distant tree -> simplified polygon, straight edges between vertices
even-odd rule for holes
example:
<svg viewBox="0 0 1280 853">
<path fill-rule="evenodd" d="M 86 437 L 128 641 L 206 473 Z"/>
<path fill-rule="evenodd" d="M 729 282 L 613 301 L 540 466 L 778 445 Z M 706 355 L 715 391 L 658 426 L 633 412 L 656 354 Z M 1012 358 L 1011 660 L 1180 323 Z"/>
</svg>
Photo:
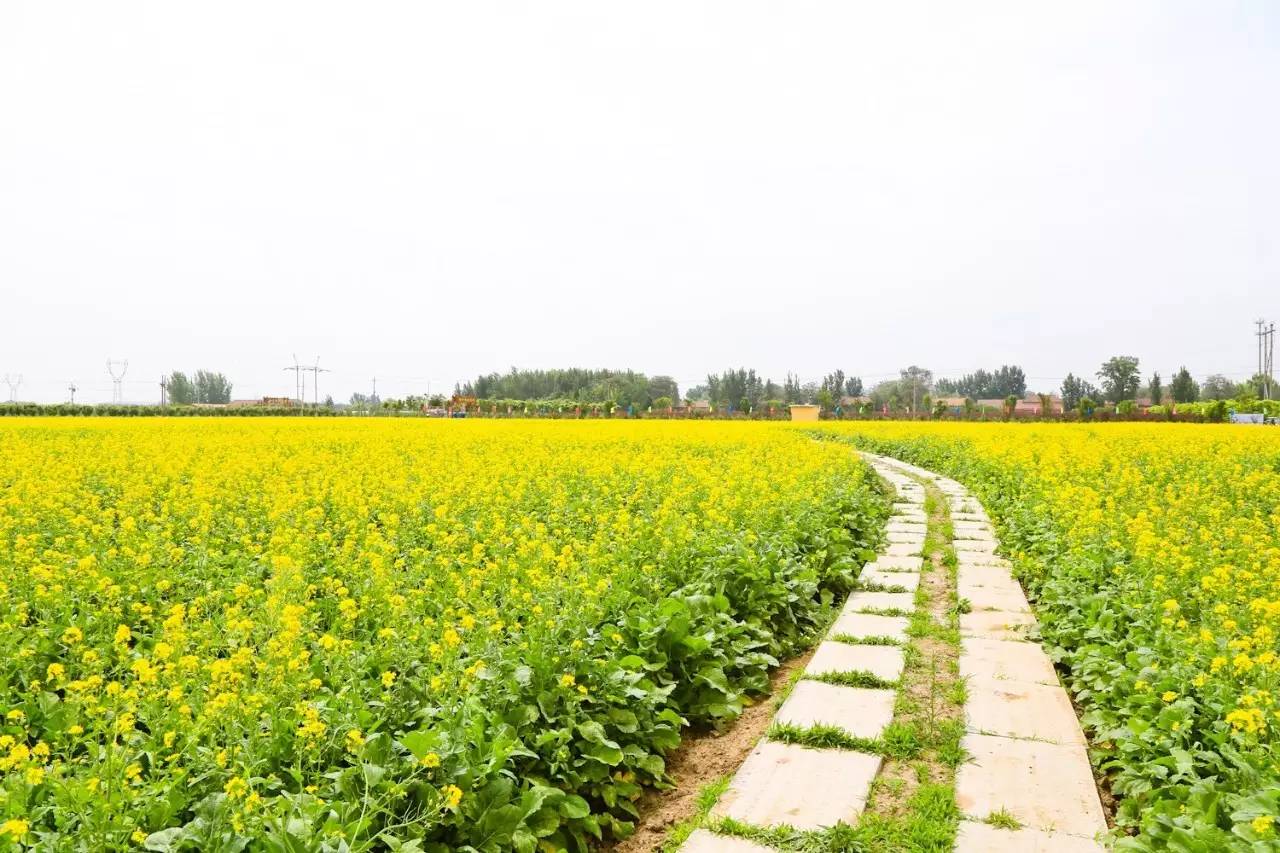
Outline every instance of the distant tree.
<svg viewBox="0 0 1280 853">
<path fill-rule="evenodd" d="M 335 408 L 335 401 L 331 395 L 327 395 L 325 399 L 323 404 L 325 408 L 330 410 Z"/>
<path fill-rule="evenodd" d="M 1174 376 L 1170 387 L 1171 395 L 1175 403 L 1185 403 L 1196 402 L 1200 395 L 1200 389 L 1185 366 L 1182 366 Z"/>
<path fill-rule="evenodd" d="M 851 377 L 846 380 L 845 387 L 845 394 L 852 397 L 858 397 L 863 395 L 863 380 L 859 377 Z"/>
<path fill-rule="evenodd" d="M 1004 400 L 1004 416 L 1007 420 L 1012 417 L 1016 409 L 1018 398 L 1016 395 L 1010 394 Z"/>
<path fill-rule="evenodd" d="M 174 371 L 169 376 L 167 384 L 167 391 L 169 402 L 176 405 L 189 405 L 196 402 L 196 390 L 194 385 L 183 371 Z"/>
<path fill-rule="evenodd" d="M 1236 384 L 1224 376 L 1217 373 L 1206 378 L 1202 385 L 1200 395 L 1203 400 L 1225 400 L 1230 399 L 1236 394 Z"/>
<path fill-rule="evenodd" d="M 1135 397 L 1140 386 L 1139 359 L 1131 356 L 1116 356 L 1103 363 L 1097 374 L 1102 383 L 1102 389 L 1106 400 L 1117 403 Z"/>
<path fill-rule="evenodd" d="M 1274 379 L 1263 373 L 1256 373 L 1246 382 L 1241 385 L 1248 390 L 1249 395 L 1256 399 L 1268 399 L 1274 395 L 1276 384 Z M 1243 396 L 1241 393 L 1236 396 Z"/>
<path fill-rule="evenodd" d="M 820 385 L 820 390 L 825 391 L 830 395 L 833 401 L 837 401 L 844 395 L 845 383 L 845 375 L 843 371 L 838 369 L 824 377 Z"/>
<path fill-rule="evenodd" d="M 802 386 L 798 378 L 793 374 L 788 372 L 784 381 L 783 390 L 784 399 L 786 403 L 804 403 Z"/>
<path fill-rule="evenodd" d="M 1161 383 L 1161 377 L 1159 372 L 1153 372 L 1149 382 L 1148 392 L 1153 405 L 1161 405 L 1163 398 L 1163 389 Z"/>
<path fill-rule="evenodd" d="M 672 397 L 668 396 L 660 396 L 652 400 L 652 408 L 659 411 L 668 411 L 672 406 Z"/>
<path fill-rule="evenodd" d="M 1049 416 L 1053 414 L 1052 395 L 1041 393 L 1036 395 L 1039 401 L 1040 407 L 1040 412 L 1041 416 Z"/>
<path fill-rule="evenodd" d="M 1082 417 L 1086 419 L 1091 418 L 1096 407 L 1096 403 L 1092 398 L 1085 396 L 1078 401 L 1077 408 Z"/>
<path fill-rule="evenodd" d="M 662 375 L 650 377 L 648 382 L 647 391 L 650 402 L 656 407 L 656 399 L 664 397 L 671 399 L 679 399 L 679 393 L 678 384 L 673 377 Z"/>
<path fill-rule="evenodd" d="M 909 398 L 912 412 L 916 411 L 922 397 L 932 389 L 933 377 L 931 370 L 913 365 L 900 371 L 900 387 L 904 400 Z"/>
<path fill-rule="evenodd" d="M 1061 391 L 1064 410 L 1072 410 L 1077 409 L 1082 399 L 1087 397 L 1095 399 L 1101 396 L 1097 388 L 1090 383 L 1069 373 L 1064 380 Z"/>
<path fill-rule="evenodd" d="M 993 372 L 981 369 L 957 379 L 939 379 L 934 387 L 939 394 L 968 396 L 980 399 L 989 399 L 1004 398 L 1011 394 L 1021 399 L 1026 393 L 1026 377 L 1022 368 L 1015 365 L 1005 365 Z"/>
<path fill-rule="evenodd" d="M 428 399 L 429 406 L 433 408 L 442 408 L 445 406 L 446 400 L 443 396 L 438 394 L 436 395 L 431 395 Z"/>
<path fill-rule="evenodd" d="M 825 411 L 829 411 L 833 410 L 834 398 L 828 387 L 823 387 L 817 392 L 816 401 Z"/>
<path fill-rule="evenodd" d="M 703 384 L 690 387 L 686 392 L 685 399 L 689 401 L 702 400 L 710 400 L 710 394 L 708 386 Z"/>
</svg>

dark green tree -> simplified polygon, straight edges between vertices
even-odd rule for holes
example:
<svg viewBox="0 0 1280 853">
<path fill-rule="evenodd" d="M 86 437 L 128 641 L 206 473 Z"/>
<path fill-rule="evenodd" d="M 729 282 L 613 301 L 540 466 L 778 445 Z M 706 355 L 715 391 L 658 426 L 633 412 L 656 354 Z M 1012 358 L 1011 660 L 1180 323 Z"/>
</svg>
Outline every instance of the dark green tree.
<svg viewBox="0 0 1280 853">
<path fill-rule="evenodd" d="M 1102 383 L 1102 389 L 1106 400 L 1115 403 L 1134 398 L 1138 391 L 1140 384 L 1139 361 L 1135 356 L 1116 356 L 1103 363 L 1097 374 Z"/>
<path fill-rule="evenodd" d="M 1148 391 L 1152 404 L 1157 405 L 1161 404 L 1163 400 L 1163 389 L 1161 383 L 1161 377 L 1159 372 L 1153 372 L 1149 382 Z"/>
<path fill-rule="evenodd" d="M 1090 383 L 1069 373 L 1064 380 L 1061 391 L 1063 400 L 1064 411 L 1076 410 L 1081 400 L 1086 397 L 1095 399 L 1101 396 L 1097 388 Z"/>
<path fill-rule="evenodd" d="M 1181 366 L 1173 378 L 1170 388 L 1172 398 L 1175 403 L 1185 403 L 1196 402 L 1200 395 L 1200 389 L 1185 366 Z"/>
</svg>

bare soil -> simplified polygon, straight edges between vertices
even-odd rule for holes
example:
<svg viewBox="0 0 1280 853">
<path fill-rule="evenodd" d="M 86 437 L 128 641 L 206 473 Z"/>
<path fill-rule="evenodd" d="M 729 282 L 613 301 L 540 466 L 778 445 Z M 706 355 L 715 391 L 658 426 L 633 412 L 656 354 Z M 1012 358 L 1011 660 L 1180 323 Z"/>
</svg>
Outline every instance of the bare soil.
<svg viewBox="0 0 1280 853">
<path fill-rule="evenodd" d="M 670 789 L 646 792 L 639 804 L 641 816 L 634 834 L 627 839 L 599 848 L 617 853 L 650 853 L 660 848 L 668 832 L 678 823 L 696 813 L 698 793 L 706 784 L 736 771 L 770 725 L 775 711 L 773 699 L 797 671 L 804 670 L 817 645 L 809 650 L 782 663 L 771 676 L 769 693 L 745 709 L 737 721 L 724 732 L 685 733 L 682 745 L 666 757 L 668 772 L 676 786 Z"/>
</svg>

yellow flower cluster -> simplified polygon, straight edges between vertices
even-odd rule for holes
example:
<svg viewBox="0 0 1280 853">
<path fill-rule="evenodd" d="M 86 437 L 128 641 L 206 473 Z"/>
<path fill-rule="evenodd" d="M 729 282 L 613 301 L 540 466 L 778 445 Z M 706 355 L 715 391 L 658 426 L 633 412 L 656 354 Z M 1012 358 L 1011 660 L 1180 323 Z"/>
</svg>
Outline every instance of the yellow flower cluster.
<svg viewBox="0 0 1280 853">
<path fill-rule="evenodd" d="M 23 836 L 29 827 L 16 803 L 32 804 L 31 827 L 88 847 L 121 847 L 193 818 L 198 802 L 222 802 L 220 824 L 252 836 L 267 826 L 301 825 L 309 805 L 381 783 L 380 805 L 408 796 L 417 780 L 437 791 L 443 821 L 472 795 L 465 744 L 441 741 L 414 758 L 395 739 L 432 716 L 446 728 L 474 694 L 526 659 L 547 661 L 547 700 L 578 708 L 596 701 L 602 653 L 622 658 L 631 650 L 617 626 L 630 601 L 660 601 L 680 582 L 690 554 L 725 555 L 835 503 L 863 473 L 847 446 L 768 424 L 247 419 L 9 419 L 0 420 L 0 635 L 0 761 L 10 798 L 0 836 Z M 356 784 L 338 779 L 347 768 L 364 774 Z M 434 819 L 406 805 L 417 824 Z"/>
<path fill-rule="evenodd" d="M 1184 811 L 1193 783 L 1234 795 L 1280 783 L 1280 768 L 1271 756 L 1280 742 L 1280 708 L 1272 697 L 1280 682 L 1280 430 L 1226 425 L 1136 424 L 884 423 L 841 425 L 832 429 L 861 443 L 954 475 L 977 491 L 1001 526 L 1002 539 L 1037 606 L 1046 638 L 1058 646 L 1086 712 L 1083 719 L 1109 744 L 1124 741 L 1105 757 L 1116 793 L 1134 792 L 1134 800 L 1121 806 L 1121 817 L 1154 833 L 1168 831 L 1152 816 L 1168 814 L 1162 796 Z M 1171 752 L 1181 757 L 1177 775 L 1160 764 Z M 1217 849 L 1233 840 L 1206 835 L 1204 849 Z M 1199 826 L 1190 815 L 1183 832 Z M 1256 806 L 1240 803 L 1239 816 Z"/>
</svg>

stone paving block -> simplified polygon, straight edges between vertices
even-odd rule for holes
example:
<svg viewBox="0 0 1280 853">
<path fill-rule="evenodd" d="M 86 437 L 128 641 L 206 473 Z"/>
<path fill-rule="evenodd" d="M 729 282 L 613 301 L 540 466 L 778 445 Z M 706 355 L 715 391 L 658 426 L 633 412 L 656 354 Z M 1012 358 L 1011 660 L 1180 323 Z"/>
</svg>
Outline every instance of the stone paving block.
<svg viewBox="0 0 1280 853">
<path fill-rule="evenodd" d="M 989 517 L 983 512 L 977 512 L 952 509 L 950 516 L 953 522 L 969 521 L 976 522 L 989 522 Z"/>
<path fill-rule="evenodd" d="M 855 613 L 868 609 L 897 609 L 909 613 L 915 610 L 914 597 L 911 593 L 857 592 L 851 594 L 843 610 L 844 614 Z"/>
<path fill-rule="evenodd" d="M 966 636 L 997 640 L 1026 640 L 1029 629 L 1036 623 L 1030 613 L 1019 613 L 1003 611 L 977 611 L 960 615 L 960 629 L 962 637 Z"/>
<path fill-rule="evenodd" d="M 907 617 L 885 616 L 870 614 L 845 612 L 838 617 L 831 629 L 831 635 L 845 635 L 855 638 L 878 638 L 885 637 L 901 641 L 906 641 L 909 621 Z"/>
<path fill-rule="evenodd" d="M 970 552 L 993 553 L 998 546 L 998 542 L 993 538 L 987 537 L 980 539 L 956 539 L 952 541 L 952 546 L 957 553 L 962 552 Z"/>
<path fill-rule="evenodd" d="M 994 538 L 994 531 L 989 527 L 984 530 L 963 530 L 955 529 L 953 532 L 953 541 L 982 540 Z"/>
<path fill-rule="evenodd" d="M 883 548 L 882 554 L 888 556 L 913 556 L 920 555 L 923 550 L 923 542 L 913 544 L 892 542 Z"/>
<path fill-rule="evenodd" d="M 886 526 L 886 531 L 892 533 L 903 533 L 924 536 L 927 531 L 927 524 L 925 523 L 890 519 Z"/>
<path fill-rule="evenodd" d="M 1011 830 L 971 821 L 962 821 L 956 838 L 955 853 L 1105 853 L 1106 848 L 1100 843 L 1089 838 L 1026 828 Z"/>
<path fill-rule="evenodd" d="M 1008 567 L 998 565 L 966 563 L 958 566 L 957 575 L 957 588 L 958 592 L 970 587 L 979 586 L 994 587 L 1007 590 L 1021 589 Z"/>
<path fill-rule="evenodd" d="M 1056 685 L 974 678 L 969 680 L 964 710 L 967 728 L 971 732 L 1015 738 L 1035 739 L 1060 744 L 1077 744 L 1083 746 L 1085 742 L 1077 717 L 1064 689 Z"/>
<path fill-rule="evenodd" d="M 900 501 L 896 501 L 892 503 L 892 508 L 893 512 L 922 512 L 921 508 L 917 503 Z"/>
<path fill-rule="evenodd" d="M 777 723 L 806 727 L 817 725 L 835 726 L 855 737 L 872 738 L 878 737 L 892 720 L 895 695 L 894 690 L 857 688 L 801 679 L 795 686 L 775 717 Z"/>
<path fill-rule="evenodd" d="M 968 599 L 971 607 L 975 611 L 1000 611 L 1024 613 L 1030 613 L 1030 607 L 1020 587 L 1009 588 L 995 587 L 972 586 L 966 588 L 967 592 L 959 592 L 960 597 Z"/>
<path fill-rule="evenodd" d="M 805 670 L 806 675 L 815 676 L 831 673 L 862 671 L 871 673 L 882 679 L 894 681 L 901 677 L 904 667 L 904 660 L 902 648 L 895 646 L 861 645 L 830 641 L 821 642 Z"/>
<path fill-rule="evenodd" d="M 805 830 L 827 827 L 841 821 L 854 825 L 864 809 L 870 786 L 881 764 L 880 756 L 840 750 L 817 750 L 763 740 L 751 753 L 712 812 L 715 817 L 727 817 L 760 826 L 788 825 Z"/>
<path fill-rule="evenodd" d="M 970 637 L 962 639 L 959 661 L 959 675 L 964 678 L 1044 684 L 1057 686 L 1059 682 L 1051 660 L 1038 644 L 1015 641 L 990 640 Z"/>
<path fill-rule="evenodd" d="M 864 570 L 873 570 L 895 572 L 920 572 L 923 567 L 923 558 L 919 556 L 889 556 L 885 555 L 878 557 L 864 566 Z"/>
<path fill-rule="evenodd" d="M 718 835 L 704 829 L 699 829 L 694 831 L 680 848 L 680 853 L 775 853 L 774 848 L 766 847 L 746 840 L 723 835 Z"/>
<path fill-rule="evenodd" d="M 958 566 L 997 566 L 1007 568 L 1012 568 L 1012 563 L 1006 558 L 998 556 L 993 553 L 957 551 L 956 554 Z"/>
<path fill-rule="evenodd" d="M 864 568 L 858 579 L 859 583 L 867 586 L 900 587 L 907 592 L 913 592 L 918 588 L 920 581 L 919 573 L 903 572 L 894 572 L 868 571 Z"/>
<path fill-rule="evenodd" d="M 920 546 L 924 544 L 925 538 L 924 533 L 909 532 L 904 532 L 892 530 L 887 530 L 885 536 L 886 540 L 890 543 L 900 543 Z"/>
<path fill-rule="evenodd" d="M 969 520 L 958 519 L 952 518 L 953 529 L 958 532 L 963 531 L 990 532 L 993 526 L 987 521 Z"/>
<path fill-rule="evenodd" d="M 1084 747 L 1062 745 L 974 734 L 964 736 L 961 746 L 972 759 L 958 767 L 956 779 L 956 800 L 962 815 L 982 821 L 993 813 L 1004 809 L 1026 827 L 1092 838 L 1107 828 Z"/>
</svg>

